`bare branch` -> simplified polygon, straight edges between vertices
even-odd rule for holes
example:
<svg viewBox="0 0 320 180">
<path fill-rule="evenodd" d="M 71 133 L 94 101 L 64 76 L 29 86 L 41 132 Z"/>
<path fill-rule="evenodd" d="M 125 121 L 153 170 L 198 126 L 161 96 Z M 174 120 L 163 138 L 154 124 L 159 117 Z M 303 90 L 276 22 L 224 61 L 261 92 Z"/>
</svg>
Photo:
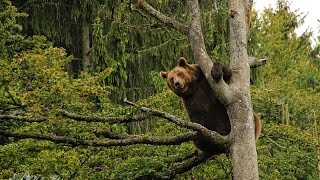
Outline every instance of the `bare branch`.
<svg viewBox="0 0 320 180">
<path fill-rule="evenodd" d="M 191 158 L 178 165 L 175 166 L 166 173 L 167 175 L 170 179 L 174 178 L 177 174 L 181 174 L 190 170 L 194 167 L 195 167 L 203 163 L 208 160 L 212 157 L 212 155 L 206 154 L 200 151 L 198 155 Z"/>
<path fill-rule="evenodd" d="M 259 59 L 255 57 L 249 56 L 249 62 L 250 68 L 255 68 L 266 64 L 267 63 L 267 59 Z"/>
<path fill-rule="evenodd" d="M 133 3 L 135 4 L 141 9 L 159 21 L 163 23 L 167 26 L 172 27 L 176 29 L 182 33 L 186 35 L 188 35 L 188 27 L 176 20 L 163 14 L 159 11 L 155 9 L 149 4 L 143 0 L 134 0 Z"/>
<path fill-rule="evenodd" d="M 186 160 L 179 164 L 174 166 L 169 170 L 163 173 L 158 173 L 142 175 L 134 178 L 135 180 L 142 179 L 159 179 L 163 180 L 172 179 L 178 174 L 181 174 L 188 171 L 197 166 L 203 163 L 208 160 L 212 157 L 212 155 L 206 154 L 201 152 L 201 153 Z"/>
<path fill-rule="evenodd" d="M 227 147 L 228 141 L 228 137 L 230 136 L 222 136 L 216 132 L 208 129 L 200 124 L 186 121 L 179 119 L 176 117 L 167 113 L 158 110 L 154 110 L 146 107 L 140 107 L 142 111 L 150 113 L 154 116 L 160 117 L 165 119 L 169 121 L 182 127 L 190 129 L 198 132 L 203 136 L 206 138 L 211 139 L 215 142 L 219 144 L 225 144 Z M 131 102 L 126 99 L 123 101 L 131 105 L 138 106 L 132 102 Z"/>
<path fill-rule="evenodd" d="M 116 133 L 109 131 L 105 131 L 103 132 L 98 132 L 94 134 L 99 135 L 101 135 L 105 137 L 105 138 L 112 139 L 121 139 L 134 138 L 138 138 L 142 136 L 136 135 L 132 135 L 125 133 Z"/>
<path fill-rule="evenodd" d="M 142 121 L 152 116 L 152 114 L 148 113 L 146 113 L 138 114 L 132 117 L 108 117 L 90 116 L 84 116 L 68 112 L 64 110 L 59 110 L 59 111 L 62 115 L 66 117 L 77 121 L 94 122 L 107 122 L 112 124 L 117 123 L 125 123 Z"/>
<path fill-rule="evenodd" d="M 7 120 L 16 120 L 26 122 L 41 122 L 46 121 L 48 120 L 44 117 L 41 117 L 35 118 L 23 116 L 7 115 L 0 115 L 0 121 Z"/>
<path fill-rule="evenodd" d="M 90 146 L 99 147 L 124 146 L 138 144 L 162 145 L 178 145 L 182 143 L 194 140 L 198 137 L 196 132 L 189 132 L 180 134 L 175 136 L 169 137 L 160 136 L 156 137 L 146 136 L 137 136 L 133 138 L 120 139 L 114 140 L 113 139 L 109 140 L 90 140 L 71 138 L 62 136 L 50 135 L 45 135 L 33 133 L 17 133 L 5 131 L 0 131 L 0 135 L 6 136 L 9 137 L 14 137 L 24 139 L 30 138 L 35 139 L 46 140 L 51 141 L 57 143 L 63 143 L 75 146 Z"/>
</svg>

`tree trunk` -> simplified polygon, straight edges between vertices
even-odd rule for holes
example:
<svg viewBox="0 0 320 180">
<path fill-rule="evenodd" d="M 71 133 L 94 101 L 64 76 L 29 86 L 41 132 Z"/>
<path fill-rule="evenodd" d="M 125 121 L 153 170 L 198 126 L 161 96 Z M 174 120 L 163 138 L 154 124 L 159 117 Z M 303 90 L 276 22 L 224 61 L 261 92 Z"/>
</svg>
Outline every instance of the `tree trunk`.
<svg viewBox="0 0 320 180">
<path fill-rule="evenodd" d="M 90 29 L 89 24 L 86 19 L 85 16 L 82 20 L 82 55 L 83 71 L 86 72 L 90 71 L 91 67 L 91 59 L 89 54 L 90 52 Z"/>
<path fill-rule="evenodd" d="M 230 118 L 232 126 L 232 135 L 231 133 L 232 143 L 230 149 L 233 165 L 233 177 L 237 180 L 254 180 L 259 179 L 256 148 L 254 136 L 254 128 L 253 113 L 250 92 L 250 67 L 248 62 L 247 45 L 247 27 L 246 14 L 250 6 L 250 2 L 245 0 L 229 0 L 230 26 L 230 66 L 233 71 L 233 76 L 231 88 L 233 90 L 235 99 L 227 108 Z"/>
</svg>

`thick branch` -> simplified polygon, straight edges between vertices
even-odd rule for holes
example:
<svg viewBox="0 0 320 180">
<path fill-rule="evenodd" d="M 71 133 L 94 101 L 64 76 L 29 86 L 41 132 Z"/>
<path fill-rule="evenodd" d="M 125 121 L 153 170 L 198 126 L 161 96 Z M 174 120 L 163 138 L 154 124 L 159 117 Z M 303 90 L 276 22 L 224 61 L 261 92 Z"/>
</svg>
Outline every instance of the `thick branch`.
<svg viewBox="0 0 320 180">
<path fill-rule="evenodd" d="M 190 21 L 189 37 L 193 53 L 197 62 L 201 68 L 212 89 L 216 92 L 220 101 L 226 106 L 232 101 L 233 95 L 229 87 L 224 81 L 220 81 L 219 83 L 214 83 L 213 79 L 211 75 L 211 71 L 213 64 L 211 59 L 206 51 L 205 44 L 202 31 L 200 17 L 201 19 L 200 9 L 199 5 L 198 0 L 188 0 L 189 11 Z"/>
<path fill-rule="evenodd" d="M 134 0 L 133 3 L 135 4 L 141 9 L 145 12 L 147 13 L 159 21 L 163 23 L 167 26 L 172 27 L 176 29 L 182 33 L 186 35 L 188 35 L 188 27 L 185 26 L 185 25 L 178 21 L 163 14 L 157 10 L 153 8 L 153 7 L 143 0 Z"/>
<path fill-rule="evenodd" d="M 153 115 L 149 113 L 144 113 L 136 115 L 132 117 L 108 117 L 90 116 L 84 116 L 68 112 L 64 110 L 59 110 L 59 111 L 62 115 L 66 117 L 77 121 L 94 122 L 107 122 L 112 124 L 117 123 L 125 123 L 143 121 Z"/>
<path fill-rule="evenodd" d="M 61 136 L 49 135 L 45 135 L 33 133 L 17 133 L 5 131 L 0 131 L 0 135 L 6 136 L 9 137 L 14 137 L 24 139 L 30 138 L 35 139 L 46 140 L 51 141 L 57 143 L 63 143 L 75 146 L 92 146 L 96 147 L 100 146 L 103 147 L 120 146 L 124 146 L 138 144 L 162 145 L 178 145 L 182 143 L 197 139 L 197 132 L 191 132 L 185 133 L 170 137 L 164 137 L 160 136 L 156 137 L 144 136 L 137 136 L 133 138 L 120 139 L 114 140 L 112 140 L 114 139 L 102 141 L 104 140 L 89 140 L 72 138 Z"/>
<path fill-rule="evenodd" d="M 154 116 L 160 117 L 165 119 L 182 127 L 190 129 L 198 132 L 203 136 L 206 138 L 211 139 L 215 142 L 219 144 L 225 144 L 227 147 L 228 140 L 228 136 L 222 136 L 216 132 L 208 129 L 200 124 L 186 121 L 179 119 L 176 117 L 167 113 L 158 110 L 154 110 L 146 107 L 140 107 L 142 111 L 150 113 Z M 131 105 L 138 106 L 132 102 L 131 102 L 126 99 L 123 101 Z"/>
<path fill-rule="evenodd" d="M 43 117 L 34 118 L 22 116 L 8 115 L 0 115 L 0 121 L 7 120 L 16 120 L 26 122 L 40 122 L 47 121 L 47 119 Z"/>
<path fill-rule="evenodd" d="M 127 118 L 123 117 L 101 117 L 83 116 L 67 112 L 68 111 L 60 110 L 60 113 L 69 118 L 80 121 L 93 122 L 99 122 L 120 123 L 127 122 L 140 121 L 146 119 L 147 117 L 154 116 L 160 117 L 168 120 L 182 127 L 183 127 L 197 131 L 207 138 L 210 138 L 216 142 L 220 144 L 225 144 L 228 137 L 226 136 L 224 137 L 217 133 L 218 132 L 211 131 L 199 124 L 185 121 L 178 119 L 178 118 L 167 113 L 156 110 L 151 109 L 144 107 L 140 107 L 142 111 L 146 112 L 145 113 L 141 115 L 135 115 L 137 116 Z M 114 138 L 116 137 L 120 139 L 122 139 L 127 138 L 122 134 L 123 135 L 118 135 L 112 134 L 108 133 L 110 134 L 104 134 L 110 136 Z M 138 107 L 136 104 L 125 99 L 124 102 L 131 105 Z"/>
</svg>

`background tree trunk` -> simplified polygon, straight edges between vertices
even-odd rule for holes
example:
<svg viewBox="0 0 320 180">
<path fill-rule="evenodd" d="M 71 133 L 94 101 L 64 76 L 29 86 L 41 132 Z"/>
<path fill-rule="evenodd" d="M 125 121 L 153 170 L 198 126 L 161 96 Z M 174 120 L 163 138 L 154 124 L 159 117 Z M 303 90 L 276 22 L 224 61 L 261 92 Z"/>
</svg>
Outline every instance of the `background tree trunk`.
<svg viewBox="0 0 320 180">
<path fill-rule="evenodd" d="M 90 71 L 91 67 L 91 59 L 89 53 L 90 55 L 90 28 L 89 24 L 84 16 L 82 19 L 82 55 L 83 71 L 86 72 Z"/>
</svg>

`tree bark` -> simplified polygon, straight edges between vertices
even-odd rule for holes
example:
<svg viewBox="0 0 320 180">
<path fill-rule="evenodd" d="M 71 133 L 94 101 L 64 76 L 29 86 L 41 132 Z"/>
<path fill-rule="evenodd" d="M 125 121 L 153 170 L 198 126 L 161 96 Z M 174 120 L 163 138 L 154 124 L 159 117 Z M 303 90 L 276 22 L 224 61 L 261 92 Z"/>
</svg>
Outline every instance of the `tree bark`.
<svg viewBox="0 0 320 180">
<path fill-rule="evenodd" d="M 211 70 L 213 66 L 212 60 L 210 58 L 206 51 L 200 20 L 201 18 L 199 5 L 198 0 L 189 0 L 188 2 L 189 12 L 190 24 L 189 33 L 189 37 L 191 46 L 195 59 L 203 72 L 210 86 L 216 93 L 220 101 L 226 106 L 232 101 L 233 95 L 228 85 L 223 81 L 219 81 L 218 83 L 214 83 L 213 79 L 211 75 Z"/>
<path fill-rule="evenodd" d="M 232 126 L 231 136 L 232 142 L 230 149 L 233 165 L 233 176 L 235 180 L 254 180 L 259 179 L 258 171 L 257 156 L 254 135 L 254 125 L 250 91 L 250 69 L 247 51 L 247 27 L 246 14 L 250 5 L 250 1 L 244 0 L 229 0 L 229 8 L 230 18 L 229 22 L 230 28 L 230 66 L 233 72 L 233 78 L 230 86 L 235 95 L 235 99 L 227 108 Z"/>
</svg>

